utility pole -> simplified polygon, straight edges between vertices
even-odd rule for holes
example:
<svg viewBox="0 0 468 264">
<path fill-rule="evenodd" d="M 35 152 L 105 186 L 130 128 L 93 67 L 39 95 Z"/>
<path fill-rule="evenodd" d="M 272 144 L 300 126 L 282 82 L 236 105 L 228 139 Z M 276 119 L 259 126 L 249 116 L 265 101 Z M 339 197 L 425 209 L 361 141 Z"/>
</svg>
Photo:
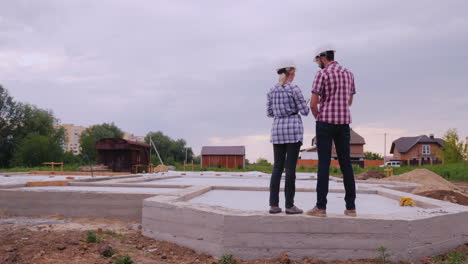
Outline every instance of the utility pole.
<svg viewBox="0 0 468 264">
<path fill-rule="evenodd" d="M 384 157 L 383 155 L 384 162 L 385 164 L 386 158 L 386 138 L 387 134 L 385 132 L 384 135 Z"/>
<path fill-rule="evenodd" d="M 185 153 L 185 164 L 187 164 L 187 152 L 188 148 L 186 146 Z"/>
</svg>

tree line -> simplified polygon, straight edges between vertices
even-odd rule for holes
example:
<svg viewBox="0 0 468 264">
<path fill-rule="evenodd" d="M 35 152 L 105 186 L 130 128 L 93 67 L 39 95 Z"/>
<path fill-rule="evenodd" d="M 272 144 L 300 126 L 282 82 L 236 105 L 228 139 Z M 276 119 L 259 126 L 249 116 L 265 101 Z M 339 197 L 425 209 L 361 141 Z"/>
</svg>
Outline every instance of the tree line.
<svg viewBox="0 0 468 264">
<path fill-rule="evenodd" d="M 16 101 L 4 87 L 0 85 L 0 168 L 17 167 L 33 167 L 40 166 L 44 162 L 54 161 L 74 164 L 96 163 L 97 155 L 95 145 L 98 140 L 111 137 L 116 138 L 123 138 L 124 132 L 113 123 L 104 123 L 91 126 L 82 133 L 79 140 L 81 147 L 81 152 L 78 156 L 64 150 L 66 136 L 64 128 L 59 126 L 59 119 L 55 117 L 52 111 L 39 108 L 33 105 Z M 186 157 L 190 161 L 195 158 L 192 149 L 187 146 L 187 142 L 183 139 L 175 140 L 159 131 L 147 133 L 145 140 L 148 144 L 151 138 L 159 151 L 164 163 L 168 164 L 183 163 Z M 159 160 L 154 154 L 151 159 L 154 164 L 159 164 Z"/>
</svg>

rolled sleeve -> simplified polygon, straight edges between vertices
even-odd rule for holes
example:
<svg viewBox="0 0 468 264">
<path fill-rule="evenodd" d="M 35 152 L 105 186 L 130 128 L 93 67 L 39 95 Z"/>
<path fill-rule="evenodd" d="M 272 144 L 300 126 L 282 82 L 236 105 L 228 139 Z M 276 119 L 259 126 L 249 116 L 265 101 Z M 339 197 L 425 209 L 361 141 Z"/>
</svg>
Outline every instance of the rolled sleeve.
<svg viewBox="0 0 468 264">
<path fill-rule="evenodd" d="M 324 84 L 325 84 L 324 80 L 324 76 L 322 72 L 323 71 L 319 71 L 316 75 L 312 86 L 312 93 L 315 93 L 321 95 L 323 94 Z"/>
</svg>

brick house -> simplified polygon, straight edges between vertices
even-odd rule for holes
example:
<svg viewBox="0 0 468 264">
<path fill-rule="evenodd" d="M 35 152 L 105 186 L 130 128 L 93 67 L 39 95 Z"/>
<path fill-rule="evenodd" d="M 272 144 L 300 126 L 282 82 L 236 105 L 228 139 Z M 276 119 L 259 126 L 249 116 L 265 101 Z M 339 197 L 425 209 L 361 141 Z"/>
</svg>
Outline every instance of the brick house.
<svg viewBox="0 0 468 264">
<path fill-rule="evenodd" d="M 350 144 L 351 160 L 353 164 L 357 164 L 362 167 L 364 167 L 364 160 L 365 156 L 364 151 L 365 139 L 357 133 L 352 129 L 350 131 Z M 318 160 L 316 142 L 316 136 L 312 140 L 312 147 L 305 149 L 301 150 L 300 155 L 300 159 Z M 332 160 L 338 160 L 334 144 L 332 146 Z"/>
<path fill-rule="evenodd" d="M 402 165 L 417 165 L 436 164 L 441 163 L 441 151 L 444 144 L 443 140 L 439 138 L 434 138 L 434 134 L 429 136 L 424 135 L 413 137 L 403 137 L 399 138 L 393 142 L 390 151 L 391 154 L 393 154 L 393 160 L 401 161 Z"/>
</svg>

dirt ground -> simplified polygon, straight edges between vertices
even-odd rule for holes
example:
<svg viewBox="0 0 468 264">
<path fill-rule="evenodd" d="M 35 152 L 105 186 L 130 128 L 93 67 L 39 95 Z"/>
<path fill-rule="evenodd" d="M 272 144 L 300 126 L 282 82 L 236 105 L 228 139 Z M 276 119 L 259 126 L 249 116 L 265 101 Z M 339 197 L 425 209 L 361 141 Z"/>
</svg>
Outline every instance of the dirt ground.
<svg viewBox="0 0 468 264">
<path fill-rule="evenodd" d="M 139 223 L 131 223 L 102 219 L 68 219 L 58 216 L 36 218 L 14 217 L 3 215 L 0 219 L 0 264 L 26 264 L 33 263 L 37 264 L 66 263 L 94 263 L 98 264 L 115 263 L 116 259 L 126 255 L 130 256 L 134 264 L 155 263 L 162 263 L 187 264 L 191 263 L 204 264 L 217 264 L 221 262 L 209 256 L 197 253 L 190 249 L 182 247 L 172 243 L 152 240 L 141 235 Z M 291 261 L 286 254 L 269 259 L 246 261 L 236 261 L 237 264 L 297 264 L 340 263 L 358 264 L 371 263 L 383 263 L 376 260 L 367 260 L 336 262 L 324 262 L 313 258 L 300 261 Z M 89 229 L 97 235 L 98 243 L 87 243 Z M 463 245 L 453 251 L 468 257 L 468 245 Z M 422 260 L 417 263 L 435 263 L 432 257 Z M 107 257 L 102 255 L 114 251 L 114 256 Z M 376 258 L 378 253 L 376 249 Z"/>
</svg>

